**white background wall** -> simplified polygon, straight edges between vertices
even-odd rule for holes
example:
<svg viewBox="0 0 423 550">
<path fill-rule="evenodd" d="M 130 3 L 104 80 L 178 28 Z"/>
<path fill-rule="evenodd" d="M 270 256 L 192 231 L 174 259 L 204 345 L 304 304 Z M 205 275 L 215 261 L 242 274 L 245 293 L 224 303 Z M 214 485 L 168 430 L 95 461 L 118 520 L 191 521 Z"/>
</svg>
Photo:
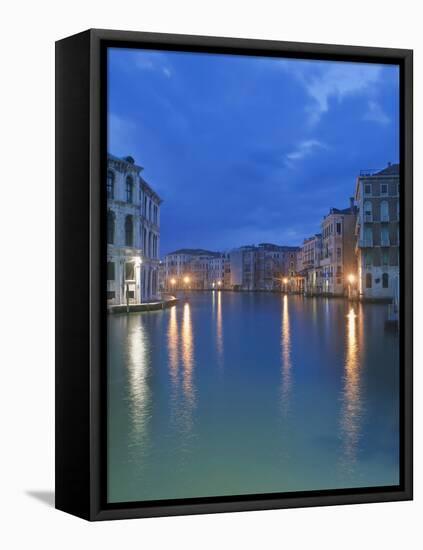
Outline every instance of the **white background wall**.
<svg viewBox="0 0 423 550">
<path fill-rule="evenodd" d="M 417 346 L 415 358 L 415 434 L 415 502 L 142 520 L 90 524 L 57 511 L 30 494 L 38 491 L 50 501 L 53 488 L 54 428 L 53 250 L 54 160 L 54 40 L 91 27 L 335 43 L 415 48 L 415 152 L 422 151 L 421 123 L 423 106 L 421 18 L 416 0 L 360 0 L 345 2 L 334 0 L 287 1 L 205 0 L 132 1 L 126 0 L 20 1 L 5 2 L 2 7 L 0 108 L 1 164 L 0 186 L 2 256 L 0 313 L 2 325 L 0 372 L 0 545 L 4 548 L 132 548 L 291 548 L 336 549 L 421 547 L 423 507 L 422 503 L 423 477 L 422 435 L 423 431 L 422 352 Z M 416 256 L 416 334 L 421 333 L 422 294 L 420 280 L 421 256 Z M 415 171 L 415 204 L 422 205 L 422 168 L 417 155 Z M 423 242 L 421 217 L 417 220 L 415 242 Z"/>
</svg>

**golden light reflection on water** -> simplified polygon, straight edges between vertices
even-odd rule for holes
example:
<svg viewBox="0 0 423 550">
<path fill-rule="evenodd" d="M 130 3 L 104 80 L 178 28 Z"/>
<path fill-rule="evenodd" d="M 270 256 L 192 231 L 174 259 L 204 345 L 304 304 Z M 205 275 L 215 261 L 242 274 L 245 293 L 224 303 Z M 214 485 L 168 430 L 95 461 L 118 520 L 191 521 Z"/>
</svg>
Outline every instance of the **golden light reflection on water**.
<svg viewBox="0 0 423 550">
<path fill-rule="evenodd" d="M 195 389 L 193 375 L 195 363 L 194 352 L 194 338 L 192 321 L 191 316 L 191 308 L 189 303 L 185 303 L 183 309 L 181 332 L 181 356 L 183 401 L 179 400 L 178 423 L 179 430 L 186 436 L 190 436 L 193 428 L 193 412 L 196 403 L 195 396 Z M 187 448 L 186 443 L 182 439 L 181 444 L 182 448 Z"/>
<path fill-rule="evenodd" d="M 281 350 L 281 369 L 282 381 L 281 396 L 282 414 L 287 415 L 289 408 L 289 400 L 291 391 L 292 383 L 291 341 L 291 333 L 289 315 L 289 306 L 288 297 L 286 294 L 283 296 L 282 307 Z"/>
<path fill-rule="evenodd" d="M 217 293 L 217 305 L 216 326 L 217 344 L 218 362 L 221 367 L 223 363 L 223 331 L 222 310 L 222 306 L 221 293 L 219 290 Z"/>
<path fill-rule="evenodd" d="M 148 426 L 151 415 L 151 391 L 148 383 L 148 379 L 150 372 L 150 350 L 147 336 L 142 322 L 132 322 L 128 327 L 128 362 L 127 360 L 129 391 L 129 406 L 131 423 L 130 446 L 135 446 L 143 452 L 147 449 L 148 437 Z"/>
<path fill-rule="evenodd" d="M 355 310 L 351 307 L 347 316 L 346 345 L 346 350 L 344 372 L 343 402 L 341 414 L 341 432 L 343 444 L 343 461 L 345 466 L 352 470 L 357 459 L 357 454 L 360 437 L 362 411 L 361 382 L 361 365 L 359 353 L 359 336 L 362 332 L 362 326 L 363 318 L 360 310 L 358 316 Z"/>
<path fill-rule="evenodd" d="M 176 386 L 178 385 L 178 374 L 179 352 L 179 347 L 178 342 L 179 336 L 177 320 L 177 311 L 175 306 L 170 309 L 170 316 L 167 335 L 168 345 L 169 359 L 169 363 L 170 373 L 173 385 Z"/>
</svg>

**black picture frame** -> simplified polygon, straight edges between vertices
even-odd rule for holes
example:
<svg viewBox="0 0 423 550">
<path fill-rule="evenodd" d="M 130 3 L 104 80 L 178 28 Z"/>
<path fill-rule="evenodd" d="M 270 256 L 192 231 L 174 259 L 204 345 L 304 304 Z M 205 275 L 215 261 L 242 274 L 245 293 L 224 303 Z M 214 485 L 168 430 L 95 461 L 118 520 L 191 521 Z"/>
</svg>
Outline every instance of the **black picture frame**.
<svg viewBox="0 0 423 550">
<path fill-rule="evenodd" d="M 413 341 L 412 289 L 413 119 L 413 55 L 412 50 L 301 43 L 92 29 L 56 42 L 56 391 L 56 508 L 88 520 L 100 520 L 330 505 L 408 500 L 412 499 L 413 473 L 412 437 L 413 425 L 412 357 Z M 135 47 L 183 51 L 220 53 L 398 64 L 400 68 L 400 176 L 402 184 L 401 203 L 401 250 L 400 254 L 401 282 L 400 343 L 401 361 L 400 388 L 401 398 L 400 416 L 401 436 L 400 484 L 397 488 L 387 487 L 207 498 L 127 504 L 107 504 L 105 500 L 105 423 L 106 345 L 105 252 L 105 206 L 106 128 L 105 50 L 111 46 Z"/>
</svg>

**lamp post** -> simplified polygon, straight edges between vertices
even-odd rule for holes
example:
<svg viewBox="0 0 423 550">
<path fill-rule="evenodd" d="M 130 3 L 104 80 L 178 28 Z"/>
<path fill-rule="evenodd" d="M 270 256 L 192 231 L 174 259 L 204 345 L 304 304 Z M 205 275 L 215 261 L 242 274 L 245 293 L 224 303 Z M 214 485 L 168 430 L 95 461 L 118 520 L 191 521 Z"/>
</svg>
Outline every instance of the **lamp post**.
<svg viewBox="0 0 423 550">
<path fill-rule="evenodd" d="M 351 299 L 352 297 L 352 288 L 355 282 L 355 275 L 351 273 L 351 274 L 348 275 L 348 298 Z"/>
<path fill-rule="evenodd" d="M 185 285 L 185 300 L 187 296 L 187 294 L 186 294 L 188 286 L 190 282 L 190 277 L 186 276 L 185 276 L 183 280 Z"/>
<path fill-rule="evenodd" d="M 171 278 L 170 281 L 169 280 L 172 290 L 174 290 L 176 284 L 176 280 L 175 278 Z"/>
<path fill-rule="evenodd" d="M 285 276 L 282 280 L 284 287 L 284 293 L 287 293 L 287 288 L 288 278 L 286 277 Z"/>
<path fill-rule="evenodd" d="M 222 283 L 222 281 L 220 280 L 218 280 L 217 283 L 219 290 L 220 290 Z"/>
</svg>

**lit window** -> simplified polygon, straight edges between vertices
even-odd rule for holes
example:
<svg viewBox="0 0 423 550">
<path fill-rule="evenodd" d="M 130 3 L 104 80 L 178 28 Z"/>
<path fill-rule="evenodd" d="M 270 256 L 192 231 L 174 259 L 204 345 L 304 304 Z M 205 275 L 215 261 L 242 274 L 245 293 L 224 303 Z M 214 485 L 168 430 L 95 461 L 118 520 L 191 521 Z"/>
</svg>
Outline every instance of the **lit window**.
<svg viewBox="0 0 423 550">
<path fill-rule="evenodd" d="M 125 280 L 131 280 L 131 281 L 135 279 L 135 267 L 133 262 L 126 262 L 125 265 Z"/>
</svg>

